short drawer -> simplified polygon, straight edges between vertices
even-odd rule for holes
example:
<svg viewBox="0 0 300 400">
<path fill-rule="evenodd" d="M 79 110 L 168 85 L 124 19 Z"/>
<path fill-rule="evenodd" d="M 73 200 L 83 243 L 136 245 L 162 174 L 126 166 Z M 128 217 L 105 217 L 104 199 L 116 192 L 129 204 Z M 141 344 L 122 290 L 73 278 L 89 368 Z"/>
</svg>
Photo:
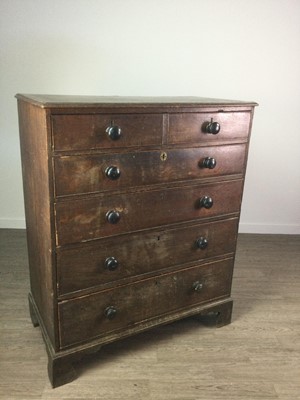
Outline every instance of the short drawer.
<svg viewBox="0 0 300 400">
<path fill-rule="evenodd" d="M 85 193 L 98 192 L 138 186 L 180 181 L 185 180 L 191 180 L 235 174 L 243 174 L 246 155 L 246 144 L 213 146 L 206 147 L 182 149 L 167 149 L 163 151 L 144 151 L 119 154 L 114 153 L 108 154 L 65 156 L 55 157 L 54 161 L 55 177 L 55 188 L 56 196 Z"/>
<path fill-rule="evenodd" d="M 111 148 L 154 145 L 158 145 L 162 143 L 163 114 L 114 114 L 110 115 L 98 114 L 91 114 L 89 115 L 56 115 L 52 116 L 52 134 L 54 149 L 62 151 L 65 150 L 79 150 L 102 149 L 107 149 Z"/>
<path fill-rule="evenodd" d="M 58 245 L 78 242 L 152 228 L 174 223 L 194 220 L 239 212 L 243 185 L 243 179 L 218 183 L 184 187 L 110 195 L 101 195 L 83 199 L 56 202 L 56 218 L 57 240 Z"/>
<path fill-rule="evenodd" d="M 192 143 L 207 142 L 219 140 L 225 140 L 247 138 L 249 132 L 251 117 L 251 112 L 213 112 L 211 113 L 187 113 L 169 114 L 169 124 L 168 143 L 172 144 L 187 143 Z M 209 123 L 216 125 L 210 125 L 213 132 L 215 133 L 207 133 L 207 127 Z M 219 131 L 217 134 L 216 131 L 219 125 Z"/>
<path fill-rule="evenodd" d="M 233 262 L 232 258 L 221 261 L 190 268 L 133 283 L 129 285 L 62 302 L 58 306 L 59 311 L 60 341 L 62 348 L 94 338 L 103 336 L 116 331 L 125 330 L 133 327 L 137 324 L 154 318 L 158 319 L 164 315 L 174 313 L 208 301 L 230 296 Z"/>
<path fill-rule="evenodd" d="M 60 295 L 98 286 L 103 284 L 120 281 L 126 278 L 140 276 L 178 265 L 195 262 L 209 258 L 231 253 L 235 251 L 238 223 L 238 218 L 222 221 L 164 230 L 159 230 L 128 235 L 117 238 L 104 239 L 74 247 L 63 247 L 57 249 L 57 268 L 58 290 Z"/>
</svg>

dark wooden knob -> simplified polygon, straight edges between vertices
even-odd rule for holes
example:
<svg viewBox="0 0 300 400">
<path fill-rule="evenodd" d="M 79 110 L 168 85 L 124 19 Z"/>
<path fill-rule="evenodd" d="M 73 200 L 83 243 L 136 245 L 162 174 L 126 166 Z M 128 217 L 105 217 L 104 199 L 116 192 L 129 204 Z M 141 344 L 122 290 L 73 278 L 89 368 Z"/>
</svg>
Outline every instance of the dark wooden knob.
<svg viewBox="0 0 300 400">
<path fill-rule="evenodd" d="M 193 283 L 192 288 L 195 290 L 193 291 L 200 292 L 203 288 L 203 284 L 199 281 L 197 281 Z"/>
<path fill-rule="evenodd" d="M 204 237 L 201 237 L 197 239 L 196 244 L 199 249 L 203 249 L 207 248 L 208 244 L 208 240 Z"/>
<path fill-rule="evenodd" d="M 113 271 L 117 269 L 119 264 L 117 259 L 113 257 L 110 257 L 106 258 L 105 262 L 105 266 L 109 271 Z"/>
<path fill-rule="evenodd" d="M 205 157 L 207 158 L 204 158 L 201 164 L 201 165 L 203 168 L 214 169 L 216 166 L 216 160 L 214 158 L 210 157 Z"/>
<path fill-rule="evenodd" d="M 203 208 L 210 209 L 213 205 L 213 199 L 209 196 L 204 196 L 200 199 L 199 203 L 200 207 L 205 207 Z"/>
<path fill-rule="evenodd" d="M 113 125 L 106 128 L 106 131 L 111 140 L 118 140 L 121 136 L 121 128 L 117 125 Z"/>
<path fill-rule="evenodd" d="M 114 319 L 117 313 L 117 311 L 115 307 L 114 306 L 110 306 L 106 308 L 104 313 L 106 317 L 110 320 Z"/>
<path fill-rule="evenodd" d="M 116 180 L 120 177 L 121 173 L 118 167 L 114 166 L 108 166 L 110 167 L 106 168 L 105 173 L 108 178 L 112 180 Z"/>
<path fill-rule="evenodd" d="M 217 122 L 213 122 L 213 119 L 211 119 L 211 120 L 205 127 L 205 132 L 209 134 L 214 134 L 214 135 L 219 133 L 221 128 L 219 123 Z"/>
<path fill-rule="evenodd" d="M 114 224 L 118 223 L 121 217 L 120 218 L 120 213 L 114 210 L 111 210 L 107 212 L 106 217 L 108 222 L 112 224 Z"/>
</svg>

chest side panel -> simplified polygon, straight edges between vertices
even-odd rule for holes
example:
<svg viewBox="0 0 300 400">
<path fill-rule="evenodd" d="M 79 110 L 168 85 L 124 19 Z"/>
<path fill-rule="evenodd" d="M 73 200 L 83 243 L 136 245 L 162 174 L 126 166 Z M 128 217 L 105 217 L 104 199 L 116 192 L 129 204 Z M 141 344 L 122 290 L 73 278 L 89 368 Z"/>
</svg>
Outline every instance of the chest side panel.
<svg viewBox="0 0 300 400">
<path fill-rule="evenodd" d="M 54 256 L 52 236 L 52 213 L 53 201 L 51 204 L 51 199 L 53 195 L 51 176 L 51 162 L 49 161 L 48 152 L 50 141 L 48 134 L 46 111 L 27 103 L 20 101 L 18 103 L 22 168 L 26 221 L 27 241 L 29 260 L 31 288 L 31 292 L 46 331 L 54 347 L 57 348 L 56 326 L 57 324 L 56 285 L 54 271 Z"/>
</svg>

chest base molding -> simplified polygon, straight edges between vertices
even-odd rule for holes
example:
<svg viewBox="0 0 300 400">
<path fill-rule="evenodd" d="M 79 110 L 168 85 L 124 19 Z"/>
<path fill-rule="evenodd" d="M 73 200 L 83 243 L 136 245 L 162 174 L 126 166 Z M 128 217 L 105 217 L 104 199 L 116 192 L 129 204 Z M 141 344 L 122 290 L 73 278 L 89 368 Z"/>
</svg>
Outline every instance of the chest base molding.
<svg viewBox="0 0 300 400">
<path fill-rule="evenodd" d="M 197 306 L 191 309 L 179 313 L 175 313 L 147 323 L 141 324 L 137 327 L 128 329 L 117 335 L 113 334 L 104 338 L 96 339 L 83 345 L 79 345 L 68 350 L 64 350 L 55 352 L 46 331 L 31 293 L 28 296 L 31 320 L 34 327 L 40 326 L 46 349 L 48 356 L 48 374 L 50 382 L 53 388 L 69 383 L 76 379 L 77 375 L 74 363 L 82 359 L 86 355 L 99 352 L 99 362 L 101 358 L 101 347 L 117 340 L 132 336 L 132 335 L 141 333 L 150 329 L 156 327 L 171 323 L 184 318 L 196 318 L 200 323 L 210 326 L 221 327 L 231 323 L 233 301 L 231 297 L 211 303 Z"/>
</svg>

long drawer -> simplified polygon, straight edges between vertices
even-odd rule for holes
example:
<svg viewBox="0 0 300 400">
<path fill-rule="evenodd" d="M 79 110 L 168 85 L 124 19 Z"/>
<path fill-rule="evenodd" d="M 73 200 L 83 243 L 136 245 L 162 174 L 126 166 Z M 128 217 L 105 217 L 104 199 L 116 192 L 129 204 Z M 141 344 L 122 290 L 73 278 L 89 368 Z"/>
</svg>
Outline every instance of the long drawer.
<svg viewBox="0 0 300 400">
<path fill-rule="evenodd" d="M 163 121 L 163 114 L 86 114 L 84 115 L 56 115 L 52 116 L 52 138 L 54 149 L 59 151 L 72 150 L 84 150 L 99 149 L 122 148 L 137 146 L 158 145 L 162 143 Z"/>
<path fill-rule="evenodd" d="M 129 285 L 58 303 L 60 342 L 62 348 L 119 330 L 125 330 L 139 323 L 153 318 L 157 319 L 167 313 L 178 312 L 192 306 L 216 299 L 226 297 L 230 295 L 233 264 L 232 258 L 195 267 L 133 283 Z"/>
<path fill-rule="evenodd" d="M 212 142 L 218 140 L 246 139 L 250 128 L 251 112 L 212 112 L 210 113 L 187 113 L 169 114 L 169 122 L 168 143 L 172 144 L 185 143 L 197 143 L 205 141 Z M 217 133 L 206 133 L 208 123 L 219 124 L 219 132 Z"/>
<path fill-rule="evenodd" d="M 114 153 L 91 155 L 80 155 L 74 156 L 70 155 L 55 157 L 54 161 L 55 179 L 55 188 L 56 196 L 112 190 L 168 182 L 206 178 L 243 173 L 246 154 L 246 147 L 243 143 L 238 145 L 216 146 L 198 148 L 178 149 L 173 149 L 162 151 L 144 151 L 119 154 Z"/>
<path fill-rule="evenodd" d="M 238 218 L 227 220 L 165 230 L 157 230 L 149 232 L 141 232 L 127 236 L 121 236 L 117 239 L 102 239 L 95 242 L 69 247 L 57 248 L 57 274 L 59 295 L 78 291 L 83 289 L 94 288 L 102 284 L 121 282 L 126 278 L 132 278 L 182 264 L 194 262 L 235 252 Z"/>
<path fill-rule="evenodd" d="M 57 241 L 57 245 L 61 245 L 121 234 L 164 225 L 216 216 L 220 216 L 239 212 L 243 185 L 243 179 L 219 183 L 157 190 L 108 195 L 101 195 L 82 199 L 63 201 L 56 203 L 55 208 Z"/>
</svg>

